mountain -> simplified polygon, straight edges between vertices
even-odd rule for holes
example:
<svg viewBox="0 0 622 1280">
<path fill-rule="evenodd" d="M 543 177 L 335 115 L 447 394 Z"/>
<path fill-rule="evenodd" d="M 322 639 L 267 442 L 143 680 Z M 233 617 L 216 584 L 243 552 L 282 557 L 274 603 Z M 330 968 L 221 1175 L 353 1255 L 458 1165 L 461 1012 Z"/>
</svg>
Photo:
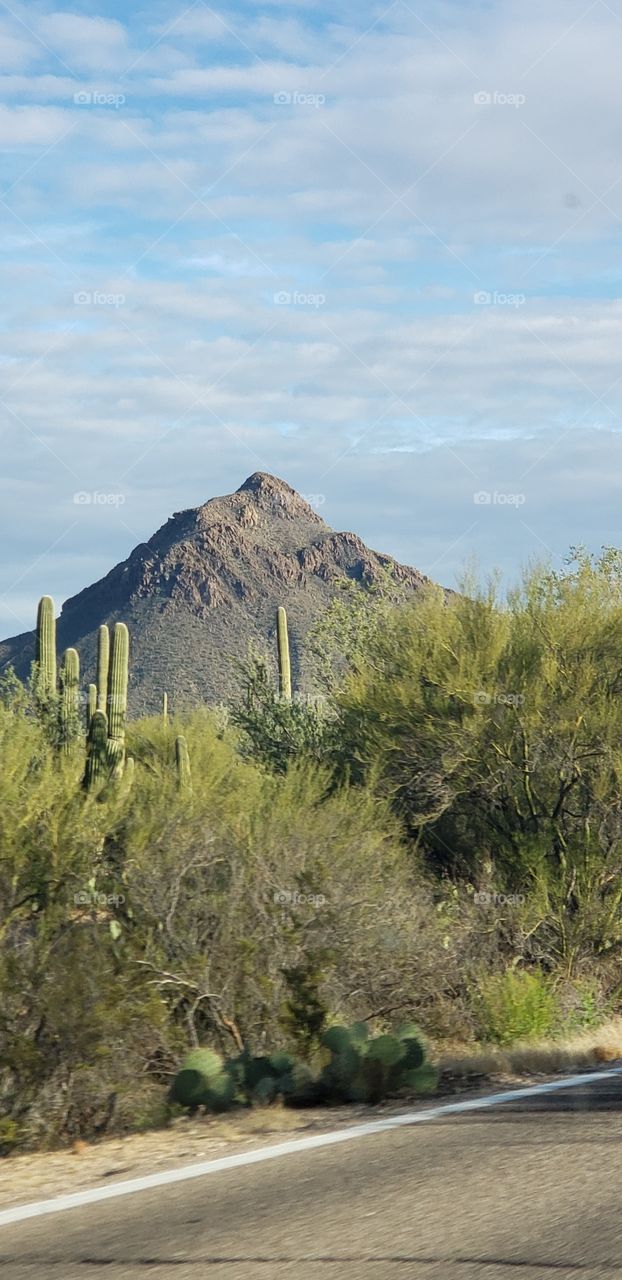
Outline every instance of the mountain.
<svg viewBox="0 0 622 1280">
<path fill-rule="evenodd" d="M 131 641 L 130 707 L 133 714 L 157 712 L 165 689 L 173 707 L 225 700 L 235 689 L 238 681 L 234 659 L 247 656 L 249 644 L 275 654 L 276 607 L 282 603 L 288 611 L 294 683 L 302 689 L 310 677 L 304 642 L 307 632 L 349 578 L 363 587 L 375 583 L 391 565 L 397 582 L 414 593 L 428 580 L 421 574 L 369 549 L 354 533 L 335 533 L 291 486 L 267 473 L 256 472 L 232 495 L 212 499 L 201 506 L 178 513 L 99 581 L 65 602 L 58 623 L 58 651 L 73 645 L 80 652 L 84 682 L 94 679 L 97 628 L 123 619 L 129 626 Z M 34 634 L 30 632 L 0 643 L 0 671 L 12 664 L 20 678 L 27 677 L 34 654 Z"/>
</svg>

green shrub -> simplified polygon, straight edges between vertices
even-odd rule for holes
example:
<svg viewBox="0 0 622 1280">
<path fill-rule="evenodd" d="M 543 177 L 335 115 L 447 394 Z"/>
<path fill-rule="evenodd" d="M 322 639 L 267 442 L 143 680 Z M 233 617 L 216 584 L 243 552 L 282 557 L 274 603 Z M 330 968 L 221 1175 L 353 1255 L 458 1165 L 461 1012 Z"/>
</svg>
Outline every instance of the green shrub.
<svg viewBox="0 0 622 1280">
<path fill-rule="evenodd" d="M 541 973 L 513 970 L 505 973 L 489 975 L 481 978 L 474 996 L 474 1007 L 482 1040 L 500 1044 L 508 1044 L 521 1040 L 534 1040 L 544 1037 L 552 1032 L 556 1024 L 557 1006 L 555 994 L 550 983 Z"/>
</svg>

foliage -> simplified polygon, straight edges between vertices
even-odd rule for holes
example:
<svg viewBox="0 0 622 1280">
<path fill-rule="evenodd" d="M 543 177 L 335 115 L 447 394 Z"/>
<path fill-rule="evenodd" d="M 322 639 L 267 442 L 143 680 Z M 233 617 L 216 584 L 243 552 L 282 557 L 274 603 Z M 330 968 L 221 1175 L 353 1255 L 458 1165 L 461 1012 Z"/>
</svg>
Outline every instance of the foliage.
<svg viewBox="0 0 622 1280">
<path fill-rule="evenodd" d="M 555 1028 L 557 1011 L 555 994 L 550 981 L 537 971 L 510 970 L 505 973 L 486 975 L 480 981 L 475 998 L 475 1004 L 478 1011 L 482 1039 L 500 1044 L 509 1044 L 519 1040 L 540 1039 L 550 1034 Z"/>
<path fill-rule="evenodd" d="M 279 1020 L 280 1025 L 300 1049 L 304 1057 L 309 1057 L 313 1050 L 318 1047 L 320 1038 L 325 1026 L 329 1011 L 327 1006 L 320 996 L 320 989 L 322 978 L 321 957 L 307 953 L 301 963 L 284 967 L 282 971 L 287 990 L 287 994 Z"/>
<path fill-rule="evenodd" d="M 596 560 L 578 551 L 563 573 L 533 568 L 502 608 L 493 589 L 447 598 L 440 590 L 430 589 L 420 603 L 397 610 L 376 633 L 365 662 L 349 678 L 339 698 L 343 761 L 354 779 L 378 778 L 382 791 L 391 798 L 409 833 L 433 871 L 466 878 L 477 886 L 492 875 L 495 888 L 528 896 L 541 915 L 533 933 L 533 959 L 543 952 L 570 975 L 587 955 L 619 954 L 622 943 L 622 658 L 622 570 L 620 556 L 609 551 Z"/>
<path fill-rule="evenodd" d="M 243 681 L 243 698 L 232 710 L 231 723 L 242 732 L 242 748 L 246 755 L 275 772 L 283 773 L 293 761 L 304 757 L 320 761 L 329 754 L 332 717 L 325 698 L 300 696 L 284 697 L 275 691 L 271 673 L 264 658 L 254 656 L 239 664 Z"/>
<path fill-rule="evenodd" d="M 109 653 L 107 630 L 99 635 L 98 688 L 90 691 L 89 769 L 98 785 L 84 788 L 83 733 L 75 734 L 75 659 L 69 659 L 59 692 L 52 673 L 50 604 L 42 609 L 41 661 L 26 689 L 9 672 L 0 685 L 0 1151 L 47 1145 L 165 1120 L 169 1103 L 224 1109 L 234 1103 L 378 1100 L 397 1089 L 429 1089 L 434 1079 L 422 1054 L 426 1036 L 455 1042 L 484 1037 L 498 1044 L 590 1025 L 619 1008 L 622 937 L 622 558 L 611 550 L 594 560 L 579 550 L 562 572 L 533 568 L 504 605 L 493 588 L 450 596 L 430 586 L 415 603 L 392 608 L 390 592 L 372 593 L 359 615 L 338 603 L 324 631 L 330 697 L 321 703 L 279 696 L 261 659 L 248 661 L 244 702 L 229 713 L 204 709 L 180 719 L 162 714 L 125 725 L 128 644 L 121 630 Z"/>
<path fill-rule="evenodd" d="M 160 716 L 128 724 L 128 747 L 136 761 L 136 785 L 105 788 L 93 796 L 80 789 L 82 758 L 57 753 L 23 691 L 7 680 L 0 691 L 0 1102 L 5 1148 L 42 1146 L 139 1125 L 161 1116 L 161 1104 L 184 1053 L 207 1041 L 221 1052 L 241 1044 L 260 1057 L 274 1042 L 312 1056 L 326 1009 L 345 1009 L 354 1016 L 393 1003 L 414 1011 L 413 990 L 431 996 L 439 973 L 459 959 L 444 952 L 439 927 L 423 897 L 414 912 L 411 869 L 389 809 L 371 793 L 330 788 L 328 771 L 294 763 L 285 775 L 274 775 L 239 757 L 236 739 L 207 711 L 167 725 Z M 193 762 L 192 804 L 177 788 L 175 741 L 183 728 Z M 309 1075 L 301 1063 L 295 1077 L 302 1092 Z"/>
<path fill-rule="evenodd" d="M 342 590 L 329 604 L 310 631 L 307 642 L 313 655 L 318 676 L 326 691 L 331 695 L 350 672 L 366 661 L 370 648 L 383 621 L 391 617 L 395 606 L 406 601 L 409 593 L 403 584 L 396 578 L 394 566 L 387 564 L 379 578 L 373 583 L 361 583 L 345 577 L 338 584 Z"/>
</svg>

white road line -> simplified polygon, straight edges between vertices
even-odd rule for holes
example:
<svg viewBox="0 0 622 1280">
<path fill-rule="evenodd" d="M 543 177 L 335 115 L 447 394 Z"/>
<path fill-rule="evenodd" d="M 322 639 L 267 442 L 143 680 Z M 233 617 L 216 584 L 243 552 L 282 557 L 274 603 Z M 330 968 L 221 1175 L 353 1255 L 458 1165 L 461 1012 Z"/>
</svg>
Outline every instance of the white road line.
<svg viewBox="0 0 622 1280">
<path fill-rule="evenodd" d="M 622 1075 L 622 1067 L 563 1078 L 558 1081 L 539 1084 L 421 1110 L 405 1112 L 377 1121 L 370 1121 L 320 1135 L 292 1140 L 261 1149 L 220 1158 L 58 1197 L 14 1207 L 0 1212 L 0 1227 L 42 1215 L 63 1212 L 67 1210 L 256 1163 L 372 1135 L 400 1127 L 429 1122 L 440 1117 L 489 1108 L 504 1103 L 592 1083 Z"/>
</svg>

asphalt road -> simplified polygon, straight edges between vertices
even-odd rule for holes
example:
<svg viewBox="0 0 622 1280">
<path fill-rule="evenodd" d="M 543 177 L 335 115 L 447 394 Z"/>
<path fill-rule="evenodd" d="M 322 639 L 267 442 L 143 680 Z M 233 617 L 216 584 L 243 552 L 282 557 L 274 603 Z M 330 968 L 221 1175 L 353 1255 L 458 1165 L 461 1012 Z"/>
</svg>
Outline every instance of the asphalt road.
<svg viewBox="0 0 622 1280">
<path fill-rule="evenodd" d="M 622 1076 L 612 1079 L 361 1138 L 12 1224 L 0 1229 L 0 1268 L 4 1280 L 203 1280 L 381 1280 L 392 1278 L 423 1280 L 587 1280 L 622 1279 Z"/>
</svg>

